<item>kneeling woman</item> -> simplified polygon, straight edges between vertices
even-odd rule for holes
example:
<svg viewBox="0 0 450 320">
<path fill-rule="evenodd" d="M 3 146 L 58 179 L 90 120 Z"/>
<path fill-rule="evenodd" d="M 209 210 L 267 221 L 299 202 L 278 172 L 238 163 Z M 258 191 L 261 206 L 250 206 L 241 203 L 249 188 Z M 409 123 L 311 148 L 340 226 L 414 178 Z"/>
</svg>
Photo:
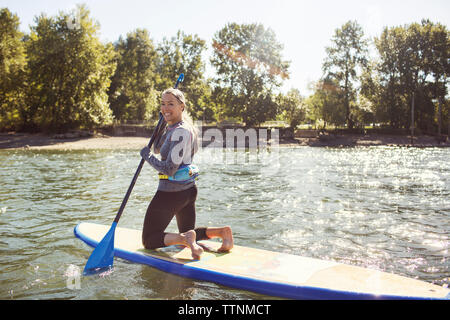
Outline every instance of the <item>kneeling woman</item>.
<svg viewBox="0 0 450 320">
<path fill-rule="evenodd" d="M 153 249 L 177 244 L 186 246 L 190 248 L 194 259 L 199 259 L 204 250 L 196 241 L 214 238 L 222 238 L 222 245 L 218 251 L 229 251 L 233 246 L 233 239 L 230 227 L 207 228 L 203 227 L 195 228 L 195 203 L 197 195 L 197 188 L 195 184 L 195 166 L 192 166 L 192 159 L 198 148 L 197 132 L 187 111 L 184 94 L 179 89 L 167 89 L 162 95 L 160 111 L 168 125 L 164 133 L 155 140 L 154 153 L 160 153 L 161 161 L 151 154 L 148 147 L 143 148 L 140 154 L 151 166 L 159 172 L 160 179 L 158 189 L 148 207 L 144 222 L 142 238 L 144 248 Z M 180 233 L 167 233 L 165 230 L 175 215 Z"/>
</svg>

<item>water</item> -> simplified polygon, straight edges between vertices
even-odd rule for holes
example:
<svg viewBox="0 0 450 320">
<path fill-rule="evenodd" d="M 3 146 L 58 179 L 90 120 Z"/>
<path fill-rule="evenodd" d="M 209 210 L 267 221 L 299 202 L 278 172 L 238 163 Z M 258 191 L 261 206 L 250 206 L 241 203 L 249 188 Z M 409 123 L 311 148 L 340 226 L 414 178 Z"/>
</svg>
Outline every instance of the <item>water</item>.
<svg viewBox="0 0 450 320">
<path fill-rule="evenodd" d="M 449 259 L 450 211 L 450 148 L 423 148 L 369 147 L 342 149 L 301 147 L 297 148 L 280 148 L 279 153 L 249 152 L 218 149 L 203 149 L 195 159 L 202 169 L 197 204 L 197 225 L 212 226 L 227 224 L 233 228 L 236 244 L 346 263 L 391 272 L 445 286 L 450 283 Z M 111 225 L 140 159 L 137 151 L 98 150 L 84 151 L 66 151 L 0 150 L 0 299 L 264 299 L 269 297 L 205 282 L 186 279 L 168 274 L 150 267 L 115 259 L 115 271 L 100 276 L 82 277 L 75 287 L 71 281 L 74 272 L 82 268 L 93 250 L 72 235 L 74 226 L 83 221 Z M 158 185 L 155 173 L 146 163 L 119 223 L 121 227 L 141 228 L 147 206 Z M 176 223 L 171 223 L 168 231 L 176 231 Z"/>
</svg>

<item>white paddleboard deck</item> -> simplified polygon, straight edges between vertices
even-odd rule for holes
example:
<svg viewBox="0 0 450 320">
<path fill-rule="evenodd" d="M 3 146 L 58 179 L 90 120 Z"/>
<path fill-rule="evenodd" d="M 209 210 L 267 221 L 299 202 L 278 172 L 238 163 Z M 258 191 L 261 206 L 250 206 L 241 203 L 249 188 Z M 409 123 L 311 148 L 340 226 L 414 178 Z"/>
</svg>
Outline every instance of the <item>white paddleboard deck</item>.
<svg viewBox="0 0 450 320">
<path fill-rule="evenodd" d="M 232 287 L 274 296 L 297 299 L 450 299 L 450 290 L 430 283 L 384 272 L 328 261 L 240 246 L 235 245 L 230 253 L 220 253 L 213 251 L 205 251 L 200 260 L 192 260 L 190 249 L 179 246 L 175 246 L 154 250 L 147 250 L 143 247 L 140 230 L 117 227 L 115 232 L 114 249 L 114 255 L 127 260 L 152 266 L 164 271 L 186 277 L 213 282 Z M 103 238 L 109 230 L 110 226 L 88 223 L 80 223 L 74 230 L 76 236 L 94 248 Z M 220 243 L 213 241 L 199 241 L 215 250 L 220 247 Z"/>
</svg>

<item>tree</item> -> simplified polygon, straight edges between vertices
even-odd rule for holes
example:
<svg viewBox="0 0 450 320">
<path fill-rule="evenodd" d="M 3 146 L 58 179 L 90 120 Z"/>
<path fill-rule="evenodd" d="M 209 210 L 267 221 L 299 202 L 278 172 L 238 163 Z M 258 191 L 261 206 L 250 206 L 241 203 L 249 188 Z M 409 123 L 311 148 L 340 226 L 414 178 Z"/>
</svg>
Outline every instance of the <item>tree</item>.
<svg viewBox="0 0 450 320">
<path fill-rule="evenodd" d="M 156 72 L 158 57 L 157 53 L 152 41 L 149 36 L 148 31 L 144 29 L 138 29 L 135 31 L 128 33 L 125 41 L 121 36 L 115 45 L 117 69 L 111 79 L 111 85 L 108 92 L 110 107 L 112 109 L 115 119 L 122 121 L 135 120 L 148 120 L 157 115 L 158 106 L 157 101 L 157 93 L 154 87 L 157 77 Z"/>
<path fill-rule="evenodd" d="M 22 121 L 20 111 L 24 104 L 24 98 L 26 59 L 24 44 L 22 40 L 23 35 L 19 30 L 20 21 L 17 15 L 12 14 L 8 9 L 4 8 L 0 10 L 0 102 L 0 130 L 16 129 L 20 128 Z"/>
<path fill-rule="evenodd" d="M 260 24 L 242 24 L 230 23 L 215 34 L 213 40 L 214 53 L 210 60 L 216 70 L 216 74 L 213 80 L 213 85 L 222 93 L 220 97 L 226 97 L 226 101 L 221 101 L 227 108 L 222 111 L 224 116 L 240 118 L 248 126 L 259 124 L 267 120 L 275 118 L 278 110 L 273 97 L 274 90 L 280 87 L 283 79 L 288 78 L 288 73 L 289 62 L 283 60 L 281 54 L 283 46 L 277 42 L 274 32 L 270 29 L 266 29 Z"/>
<path fill-rule="evenodd" d="M 364 76 L 362 93 L 370 100 L 373 107 L 376 120 L 384 123 L 388 123 L 395 128 L 409 128 L 411 124 L 411 106 L 414 99 L 414 126 L 428 132 L 433 131 L 439 126 L 439 109 L 441 113 L 442 122 L 442 106 L 446 105 L 447 88 L 445 84 L 448 80 L 450 43 L 449 34 L 445 26 L 433 23 L 428 20 L 423 20 L 422 22 L 398 27 L 385 28 L 380 36 L 374 39 L 379 58 L 373 65 L 370 74 Z"/>
<path fill-rule="evenodd" d="M 356 21 L 349 21 L 340 28 L 336 30 L 332 40 L 332 46 L 326 48 L 327 56 L 323 65 L 323 70 L 327 77 L 335 80 L 341 88 L 343 95 L 343 99 L 342 103 L 345 110 L 345 119 L 348 128 L 352 128 L 354 123 L 351 112 L 351 106 L 356 100 L 357 91 L 356 83 L 359 78 L 358 70 L 367 65 L 367 41 L 363 39 L 364 34 L 362 28 L 358 25 Z"/>
<path fill-rule="evenodd" d="M 206 42 L 198 37 L 197 35 L 187 35 L 182 31 L 178 31 L 175 37 L 170 39 L 164 38 L 157 48 L 160 58 L 158 69 L 158 73 L 160 77 L 156 87 L 161 91 L 166 89 L 172 87 L 174 82 L 181 73 L 185 73 L 185 78 L 183 82 L 183 88 L 188 87 L 191 83 L 204 78 L 205 64 L 202 58 L 203 51 L 206 50 Z"/>
<path fill-rule="evenodd" d="M 405 125 L 405 116 L 408 111 L 407 107 L 404 103 L 403 94 L 403 90 L 401 86 L 400 58 L 403 50 L 400 44 L 404 42 L 405 34 L 403 28 L 398 27 L 390 29 L 386 28 L 379 37 L 374 40 L 375 46 L 378 52 L 379 59 L 370 63 L 364 71 L 362 78 L 362 95 L 371 102 L 372 108 L 376 121 L 380 123 L 387 123 L 393 128 L 399 128 Z"/>
<path fill-rule="evenodd" d="M 303 103 L 303 98 L 300 94 L 299 89 L 291 89 L 285 94 L 279 94 L 277 98 L 277 104 L 279 105 L 279 109 L 281 113 L 281 118 L 285 119 L 288 122 L 291 129 L 295 130 L 298 125 L 305 119 L 306 112 Z"/>
<path fill-rule="evenodd" d="M 110 123 L 112 119 L 112 113 L 109 107 L 106 91 L 110 84 L 110 79 L 115 69 L 113 45 L 103 45 L 98 38 L 98 31 L 99 27 L 89 16 L 89 10 L 83 5 L 78 6 L 75 19 L 73 14 L 60 13 L 54 17 L 48 17 L 43 14 L 35 19 L 36 25 L 31 27 L 31 33 L 26 43 L 28 59 L 29 75 L 29 84 L 27 118 L 27 125 L 35 125 L 44 130 L 53 131 L 63 131 L 79 128 L 89 128 L 100 125 Z"/>
<path fill-rule="evenodd" d="M 327 124 L 332 124 L 339 126 L 346 123 L 346 111 L 343 104 L 341 102 L 344 94 L 338 83 L 334 79 L 326 78 L 317 82 L 314 87 L 314 93 L 307 99 L 305 103 L 310 114 L 309 117 L 316 121 L 323 120 L 325 129 Z"/>
<path fill-rule="evenodd" d="M 185 73 L 184 82 L 180 85 L 180 89 L 185 93 L 187 100 L 187 107 L 194 119 L 205 119 L 212 120 L 214 112 L 212 110 L 210 101 L 211 93 L 210 89 L 204 76 L 205 70 L 205 64 L 202 57 L 203 52 L 206 50 L 206 42 L 196 35 L 188 35 L 179 30 L 176 35 L 169 40 L 165 37 L 162 42 L 158 47 L 158 51 L 160 58 L 158 73 L 160 77 L 156 85 L 159 91 L 172 87 L 174 82 L 178 77 L 180 73 Z"/>
<path fill-rule="evenodd" d="M 423 105 L 423 116 L 419 118 L 419 126 L 430 131 L 430 127 L 442 127 L 442 106 L 445 106 L 445 102 L 447 93 L 447 88 L 448 76 L 450 72 L 450 34 L 445 25 L 434 23 L 429 20 L 423 20 L 418 26 L 421 40 L 421 44 L 420 48 L 423 53 L 422 56 L 421 67 L 425 76 L 423 80 L 424 86 L 423 94 L 425 98 Z"/>
</svg>

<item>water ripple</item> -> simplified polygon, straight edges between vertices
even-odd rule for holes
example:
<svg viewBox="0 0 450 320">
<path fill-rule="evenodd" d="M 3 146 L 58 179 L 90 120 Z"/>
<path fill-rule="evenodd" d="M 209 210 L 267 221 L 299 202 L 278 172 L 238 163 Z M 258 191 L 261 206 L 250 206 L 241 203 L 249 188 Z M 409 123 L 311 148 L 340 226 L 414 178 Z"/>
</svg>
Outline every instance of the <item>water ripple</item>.
<svg viewBox="0 0 450 320">
<path fill-rule="evenodd" d="M 201 169 L 197 207 L 197 224 L 208 226 L 227 224 L 233 228 L 237 244 L 348 263 L 396 273 L 442 285 L 449 285 L 450 205 L 450 149 L 417 149 L 382 147 L 335 149 L 302 147 L 281 149 L 279 153 L 250 152 L 226 150 L 202 150 L 195 159 Z M 133 264 L 117 259 L 115 263 L 117 270 L 105 278 L 83 278 L 80 290 L 69 290 L 66 285 L 68 268 L 83 267 L 92 250 L 73 237 L 73 226 L 82 221 L 111 224 L 140 160 L 138 151 L 63 151 L 1 150 L 0 155 L 0 272 L 2 276 L 0 299 L 140 299 L 144 298 L 215 299 L 260 299 L 265 297 L 206 283 L 172 276 L 144 266 Z M 156 174 L 147 164 L 142 171 L 120 223 L 124 227 L 141 228 L 147 206 L 157 187 Z M 168 229 L 175 231 L 177 226 L 173 221 Z"/>
</svg>

